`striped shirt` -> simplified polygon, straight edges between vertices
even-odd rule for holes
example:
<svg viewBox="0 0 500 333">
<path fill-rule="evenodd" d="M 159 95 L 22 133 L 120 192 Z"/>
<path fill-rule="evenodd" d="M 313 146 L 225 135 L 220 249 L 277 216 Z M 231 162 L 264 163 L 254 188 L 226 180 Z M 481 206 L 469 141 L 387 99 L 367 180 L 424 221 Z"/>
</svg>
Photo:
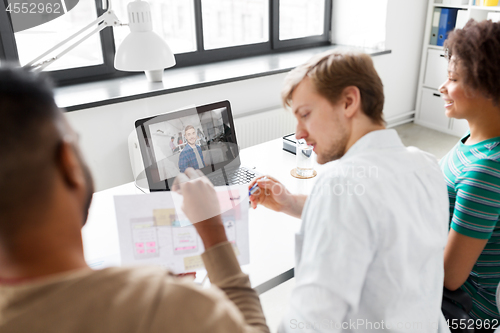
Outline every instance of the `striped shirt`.
<svg viewBox="0 0 500 333">
<path fill-rule="evenodd" d="M 461 288 L 470 294 L 473 299 L 473 308 L 470 314 L 475 319 L 487 319 L 500 318 L 496 303 L 496 290 L 500 280 L 500 223 L 498 223 L 500 214 L 500 137 L 489 139 L 473 145 L 466 145 L 462 143 L 471 135 L 467 133 L 457 144 L 440 162 L 447 183 L 450 207 L 450 228 L 461 234 L 478 239 L 488 239 L 486 246 L 480 255 L 467 280 Z"/>
</svg>

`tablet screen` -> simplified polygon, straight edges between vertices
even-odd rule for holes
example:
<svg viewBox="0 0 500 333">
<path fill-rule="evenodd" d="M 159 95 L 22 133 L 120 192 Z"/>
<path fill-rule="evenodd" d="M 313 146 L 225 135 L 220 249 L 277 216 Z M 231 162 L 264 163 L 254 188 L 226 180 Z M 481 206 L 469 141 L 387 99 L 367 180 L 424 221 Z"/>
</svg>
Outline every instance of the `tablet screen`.
<svg viewBox="0 0 500 333">
<path fill-rule="evenodd" d="M 164 190 L 169 188 L 173 180 L 180 172 L 184 172 L 189 167 L 201 170 L 206 174 L 214 172 L 237 159 L 238 152 L 229 105 L 217 103 L 211 106 L 219 106 L 215 108 L 206 106 L 175 112 L 146 119 L 145 121 L 137 121 L 141 125 L 137 128 L 139 137 L 143 136 L 141 147 L 150 189 L 157 187 L 151 185 L 165 183 L 159 188 Z"/>
</svg>

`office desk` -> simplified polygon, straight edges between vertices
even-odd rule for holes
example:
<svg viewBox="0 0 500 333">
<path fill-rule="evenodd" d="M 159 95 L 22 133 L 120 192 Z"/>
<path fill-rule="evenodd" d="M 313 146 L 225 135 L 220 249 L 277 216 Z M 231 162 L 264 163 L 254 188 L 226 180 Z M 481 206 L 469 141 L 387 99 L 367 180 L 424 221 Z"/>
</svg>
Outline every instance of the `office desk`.
<svg viewBox="0 0 500 333">
<path fill-rule="evenodd" d="M 243 271 L 249 274 L 252 285 L 260 294 L 293 277 L 294 257 L 294 236 L 300 227 L 300 220 L 281 213 L 277 213 L 263 207 L 259 207 L 255 210 L 250 209 L 249 218 L 250 264 L 242 266 Z M 120 265 L 118 233 L 116 223 L 114 200 L 115 195 L 137 194 L 142 193 L 133 182 L 95 193 L 87 222 L 82 231 L 85 258 L 92 268 L 100 268 Z M 295 167 L 295 155 L 289 153 L 282 150 L 282 138 L 241 150 L 240 155 L 242 164 L 248 166 L 255 166 L 259 172 L 273 176 L 280 181 L 293 193 L 306 194 L 310 193 L 317 178 L 303 180 L 292 177 L 289 172 Z M 314 168 L 320 174 L 325 167 L 315 164 Z"/>
</svg>

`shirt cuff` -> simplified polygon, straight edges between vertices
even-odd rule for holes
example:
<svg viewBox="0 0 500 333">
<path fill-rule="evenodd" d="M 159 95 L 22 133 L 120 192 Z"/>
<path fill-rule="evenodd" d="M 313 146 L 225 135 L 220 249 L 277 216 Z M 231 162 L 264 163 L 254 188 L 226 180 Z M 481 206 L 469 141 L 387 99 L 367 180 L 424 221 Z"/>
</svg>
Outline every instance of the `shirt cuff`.
<svg viewBox="0 0 500 333">
<path fill-rule="evenodd" d="M 492 231 L 490 232 L 482 232 L 474 231 L 458 225 L 453 222 L 451 224 L 451 228 L 457 232 L 458 233 L 472 238 L 481 239 L 490 239 L 492 235 Z"/>
<path fill-rule="evenodd" d="M 211 282 L 215 284 L 224 280 L 231 276 L 234 276 L 242 273 L 241 269 L 235 254 L 232 244 L 229 242 L 223 242 L 210 248 L 201 255 Z"/>
</svg>

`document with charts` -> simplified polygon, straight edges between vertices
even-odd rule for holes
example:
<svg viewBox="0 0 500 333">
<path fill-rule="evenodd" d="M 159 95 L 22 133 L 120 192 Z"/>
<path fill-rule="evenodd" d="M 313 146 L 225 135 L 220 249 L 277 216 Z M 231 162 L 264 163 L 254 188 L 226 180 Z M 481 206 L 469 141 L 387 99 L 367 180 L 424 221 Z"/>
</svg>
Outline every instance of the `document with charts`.
<svg viewBox="0 0 500 333">
<path fill-rule="evenodd" d="M 204 250 L 202 240 L 181 209 L 182 203 L 182 196 L 174 192 L 156 192 L 149 194 L 115 196 L 115 205 L 122 265 L 162 265 L 177 274 L 196 271 L 204 267 L 201 256 Z M 228 186 L 224 187 L 215 187 L 221 208 L 221 214 L 228 240 L 232 243 L 240 265 L 249 264 L 248 211 L 248 188 L 244 186 Z"/>
</svg>

